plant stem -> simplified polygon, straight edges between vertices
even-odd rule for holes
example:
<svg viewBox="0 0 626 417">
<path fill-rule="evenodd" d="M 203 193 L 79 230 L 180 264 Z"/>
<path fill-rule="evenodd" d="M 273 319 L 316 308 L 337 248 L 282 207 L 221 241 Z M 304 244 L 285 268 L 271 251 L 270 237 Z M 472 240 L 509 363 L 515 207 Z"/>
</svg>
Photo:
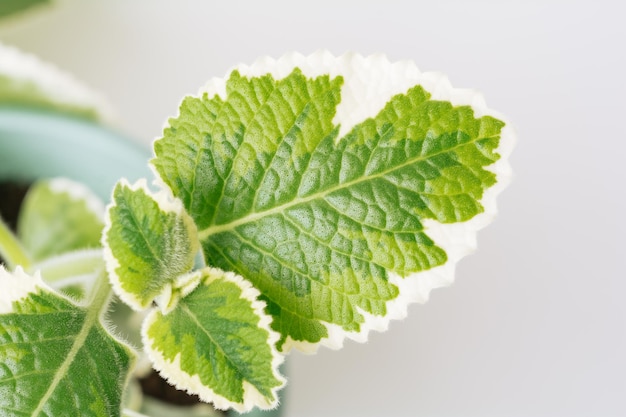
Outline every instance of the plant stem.
<svg viewBox="0 0 626 417">
<path fill-rule="evenodd" d="M 49 283 L 53 283 L 72 276 L 91 274 L 99 268 L 103 267 L 103 253 L 101 249 L 89 249 L 70 252 L 64 254 L 51 257 L 40 263 L 36 263 L 32 268 L 40 271 L 44 279 Z"/>
<path fill-rule="evenodd" d="M 0 254 L 4 259 L 7 265 L 11 269 L 13 269 L 20 264 L 24 269 L 29 269 L 31 265 L 31 261 L 25 250 L 20 243 L 17 238 L 2 219 L 0 217 Z"/>
<path fill-rule="evenodd" d="M 108 279 L 108 275 L 105 269 L 101 267 L 87 300 L 87 304 L 90 311 L 99 316 L 107 309 L 110 298 L 112 294 L 112 289 Z"/>
</svg>

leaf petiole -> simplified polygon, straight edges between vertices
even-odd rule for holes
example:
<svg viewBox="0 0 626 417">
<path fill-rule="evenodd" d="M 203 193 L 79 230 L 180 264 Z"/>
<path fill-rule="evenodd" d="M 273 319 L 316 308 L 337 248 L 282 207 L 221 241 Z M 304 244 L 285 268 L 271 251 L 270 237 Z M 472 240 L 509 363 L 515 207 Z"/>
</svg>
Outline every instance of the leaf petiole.
<svg viewBox="0 0 626 417">
<path fill-rule="evenodd" d="M 3 258 L 10 269 L 13 269 L 20 264 L 24 269 L 30 269 L 32 263 L 29 256 L 7 224 L 0 218 L 0 254 Z"/>
<path fill-rule="evenodd" d="M 102 267 L 97 273 L 97 277 L 91 290 L 87 298 L 87 305 L 91 315 L 96 314 L 98 318 L 107 308 L 112 295 L 112 290 L 106 270 Z"/>
<path fill-rule="evenodd" d="M 40 271 L 42 276 L 48 283 L 53 283 L 71 277 L 83 275 L 90 275 L 104 266 L 103 259 L 103 254 L 101 249 L 89 249 L 70 252 L 49 258 L 42 262 L 35 264 L 32 269 Z"/>
</svg>

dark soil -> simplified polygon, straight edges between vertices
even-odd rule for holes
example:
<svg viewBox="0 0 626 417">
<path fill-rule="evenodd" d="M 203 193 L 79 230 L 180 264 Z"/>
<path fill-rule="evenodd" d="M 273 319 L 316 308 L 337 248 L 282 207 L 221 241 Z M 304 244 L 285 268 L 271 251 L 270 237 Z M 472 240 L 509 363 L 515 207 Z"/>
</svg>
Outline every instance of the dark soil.
<svg viewBox="0 0 626 417">
<path fill-rule="evenodd" d="M 153 370 L 149 375 L 139 380 L 143 393 L 147 395 L 161 400 L 168 403 L 180 405 L 195 405 L 201 402 L 198 396 L 188 394 L 175 388 L 162 379 L 157 372 Z"/>
<path fill-rule="evenodd" d="M 178 390 L 160 377 L 156 371 L 152 371 L 149 375 L 139 381 L 143 391 L 146 395 L 157 398 L 167 403 L 179 405 L 194 405 L 200 402 L 199 398 Z M 0 181 L 0 215 L 10 228 L 15 232 L 19 211 L 30 184 L 26 184 Z M 0 258 L 0 263 L 4 263 L 1 257 Z"/>
<path fill-rule="evenodd" d="M 18 184 L 10 182 L 0 182 L 0 216 L 12 231 L 16 232 L 17 221 L 20 208 L 29 186 L 28 184 Z M 4 260 L 0 256 L 0 264 L 4 264 Z"/>
<path fill-rule="evenodd" d="M 0 182 L 0 214 L 9 227 L 14 231 L 15 231 L 18 216 L 21 205 L 29 186 L 28 184 L 17 184 L 10 182 Z"/>
</svg>

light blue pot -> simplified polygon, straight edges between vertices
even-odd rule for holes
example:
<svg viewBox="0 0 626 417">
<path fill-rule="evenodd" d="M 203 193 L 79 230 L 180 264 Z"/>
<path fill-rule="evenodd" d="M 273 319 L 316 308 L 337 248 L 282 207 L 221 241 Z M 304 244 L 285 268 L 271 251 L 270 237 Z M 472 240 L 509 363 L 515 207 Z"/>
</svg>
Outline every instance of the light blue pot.
<svg viewBox="0 0 626 417">
<path fill-rule="evenodd" d="M 147 147 L 138 144 L 118 133 L 89 121 L 55 113 L 20 108 L 0 107 L 0 180 L 14 180 L 29 183 L 39 178 L 62 176 L 82 182 L 99 195 L 105 202 L 109 201 L 113 186 L 123 176 L 132 182 L 140 178 L 152 179 L 152 174 L 147 164 L 151 154 Z M 244 415 L 251 417 L 278 417 L 282 414 L 279 409 L 266 412 L 257 410 Z M 285 394 L 283 389 L 281 397 Z"/>
<path fill-rule="evenodd" d="M 84 183 L 106 201 L 110 199 L 111 190 L 119 178 L 125 177 L 132 181 L 152 175 L 147 164 L 150 154 L 148 149 L 111 130 L 88 121 L 54 113 L 21 109 L 0 107 L 0 180 L 9 179 L 30 182 L 38 178 L 64 176 Z"/>
</svg>

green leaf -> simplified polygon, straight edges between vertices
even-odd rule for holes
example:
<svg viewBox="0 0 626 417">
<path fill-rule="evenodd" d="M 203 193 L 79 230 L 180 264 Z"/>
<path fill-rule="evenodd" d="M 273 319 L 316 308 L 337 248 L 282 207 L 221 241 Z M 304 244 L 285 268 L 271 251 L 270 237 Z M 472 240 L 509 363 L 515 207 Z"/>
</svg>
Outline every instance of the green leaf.
<svg viewBox="0 0 626 417">
<path fill-rule="evenodd" d="M 29 54 L 23 52 L 13 47 L 0 44 L 0 105 L 20 106 L 32 109 L 41 109 L 70 114 L 87 119 L 108 121 L 112 118 L 110 106 L 98 95 L 67 74 Z M 9 5 L 4 12 L 17 11 L 15 7 Z M 7 1 L 3 0 L 0 3 L 0 10 Z"/>
<path fill-rule="evenodd" d="M 185 98 L 177 118 L 171 119 L 162 139 L 155 142 L 154 167 L 197 224 L 206 263 L 242 275 L 259 289 L 273 317 L 272 327 L 281 333 L 283 341 L 317 343 L 332 339 L 329 344 L 338 345 L 346 333 L 358 338 L 370 328 L 387 326 L 376 317 L 390 316 L 390 300 L 403 299 L 393 317 L 401 317 L 407 303 L 419 297 L 401 294 L 404 278 L 419 282 L 411 285 L 429 287 L 420 295 L 447 280 L 453 267 L 445 269 L 444 280 L 423 273 L 455 262 L 471 248 L 475 231 L 485 222 L 448 230 L 447 225 L 468 222 L 484 211 L 483 198 L 486 190 L 497 182 L 496 174 L 487 168 L 500 158 L 497 151 L 504 122 L 490 116 L 476 117 L 471 106 L 454 106 L 450 101 L 434 100 L 419 80 L 429 81 L 411 67 L 390 64 L 381 58 L 302 59 L 296 56 L 293 60 L 315 75 L 307 76 L 296 64 L 288 72 L 289 58 L 241 69 L 253 74 L 249 76 L 233 70 L 219 94 Z M 348 121 L 344 127 L 336 119 Z M 446 91 L 441 82 L 437 90 Z"/>
<path fill-rule="evenodd" d="M 83 107 L 80 105 L 72 103 L 65 103 L 61 101 L 57 101 L 33 81 L 27 81 L 17 80 L 0 74 L 0 104 L 18 105 L 23 107 L 57 111 L 63 113 L 76 115 L 88 119 L 98 119 L 97 111 L 90 107 Z"/>
<path fill-rule="evenodd" d="M 219 410 L 232 407 L 241 412 L 256 406 L 267 409 L 277 406 L 277 391 L 285 382 L 278 372 L 278 366 L 282 361 L 282 357 L 274 348 L 278 335 L 269 329 L 271 318 L 263 312 L 264 304 L 257 300 L 258 292 L 239 276 L 211 268 L 206 268 L 195 273 L 194 277 L 197 287 L 178 302 L 167 315 L 155 309 L 146 319 L 143 328 L 144 346 L 156 369 L 178 388 L 199 395 L 202 400 L 213 403 Z"/>
<path fill-rule="evenodd" d="M 38 275 L 29 276 L 19 268 L 12 274 L 0 267 L 0 284 L 4 290 L 0 294 L 0 397 L 0 414 L 6 416 L 56 416 L 71 415 L 108 417 L 120 415 L 122 391 L 134 356 L 130 348 L 116 340 L 102 325 L 101 316 L 108 299 L 108 285 L 104 279 L 103 292 L 95 291 L 96 295 L 88 307 L 79 306 L 52 291 L 43 283 Z"/>
<path fill-rule="evenodd" d="M 195 226 L 178 201 L 169 201 L 163 194 L 153 195 L 148 191 L 144 181 L 131 186 L 124 180 L 118 183 L 113 192 L 113 201 L 107 211 L 107 219 L 103 239 L 107 268 L 117 294 L 132 307 L 138 310 L 144 309 L 172 283 L 181 275 L 190 271 L 199 248 L 197 233 Z"/>
<path fill-rule="evenodd" d="M 59 255 L 75 250 L 100 247 L 100 242 L 103 226 L 103 220 L 104 206 L 97 196 L 83 185 L 64 178 L 58 178 L 50 180 L 43 180 L 36 183 L 31 187 L 24 201 L 20 214 L 18 225 L 18 235 L 24 247 L 34 261 L 40 261 L 55 255 Z"/>
</svg>

